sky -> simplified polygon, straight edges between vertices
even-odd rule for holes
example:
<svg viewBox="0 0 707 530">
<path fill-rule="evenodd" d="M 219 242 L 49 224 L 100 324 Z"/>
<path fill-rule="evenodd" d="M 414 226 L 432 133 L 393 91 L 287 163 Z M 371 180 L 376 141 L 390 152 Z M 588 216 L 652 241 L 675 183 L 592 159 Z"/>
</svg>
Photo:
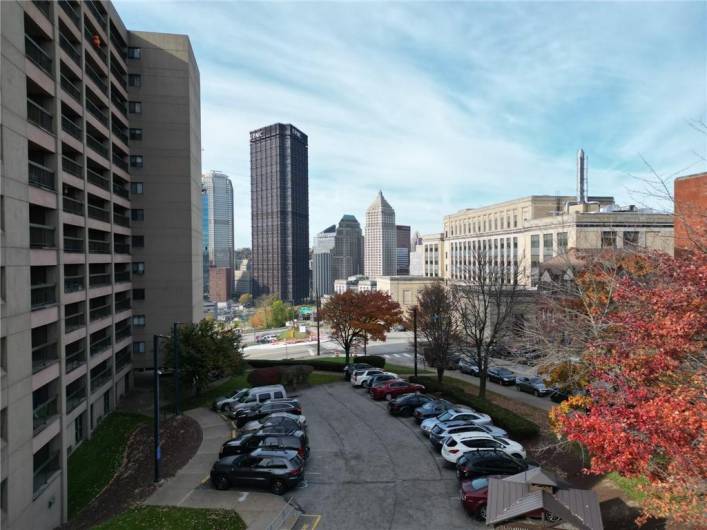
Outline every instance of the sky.
<svg viewBox="0 0 707 530">
<path fill-rule="evenodd" d="M 275 122 L 292 123 L 309 136 L 309 190 L 310 238 L 348 213 L 356 216 L 363 226 L 365 211 L 380 188 L 396 212 L 396 221 L 422 233 L 440 232 L 444 214 L 534 194 L 574 194 L 576 190 L 576 151 L 582 146 L 589 157 L 589 194 L 615 196 L 620 204 L 646 203 L 643 180 L 654 169 L 663 179 L 707 170 L 707 135 L 696 130 L 695 123 L 707 123 L 707 2 L 538 3 L 534 2 L 173 2 L 120 0 L 114 2 L 128 29 L 188 34 L 195 52 L 201 79 L 202 169 L 227 172 L 235 187 L 235 247 L 250 246 L 249 131 Z"/>
</svg>

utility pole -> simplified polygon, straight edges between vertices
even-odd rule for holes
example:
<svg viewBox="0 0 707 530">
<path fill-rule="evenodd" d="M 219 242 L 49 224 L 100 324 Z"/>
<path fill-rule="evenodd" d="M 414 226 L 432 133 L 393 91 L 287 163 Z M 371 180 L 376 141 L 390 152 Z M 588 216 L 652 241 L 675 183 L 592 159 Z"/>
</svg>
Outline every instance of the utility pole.
<svg viewBox="0 0 707 530">
<path fill-rule="evenodd" d="M 180 366 L 180 353 L 178 331 L 179 322 L 173 322 L 172 339 L 175 370 L 174 378 L 175 392 L 175 412 L 176 416 L 181 416 L 181 389 Z"/>
<path fill-rule="evenodd" d="M 160 403 L 158 357 L 159 343 L 160 335 L 153 335 L 153 379 L 154 401 L 154 482 L 157 483 L 160 481 L 160 459 L 161 459 L 159 430 L 160 418 Z"/>
<path fill-rule="evenodd" d="M 364 356 L 367 356 L 367 333 L 364 333 Z"/>
<path fill-rule="evenodd" d="M 316 313 L 317 335 L 317 356 L 320 356 L 320 297 L 317 292 L 316 299 Z"/>
<path fill-rule="evenodd" d="M 417 305 L 413 309 L 413 321 L 414 343 L 414 376 L 417 377 L 418 375 L 417 351 Z"/>
</svg>

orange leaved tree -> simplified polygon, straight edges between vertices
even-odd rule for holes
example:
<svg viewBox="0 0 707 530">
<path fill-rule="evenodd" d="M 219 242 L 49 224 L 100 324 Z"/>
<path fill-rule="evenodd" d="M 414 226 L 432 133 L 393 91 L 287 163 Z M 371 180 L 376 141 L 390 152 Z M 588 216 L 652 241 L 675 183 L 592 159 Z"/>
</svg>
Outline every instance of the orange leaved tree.
<svg viewBox="0 0 707 530">
<path fill-rule="evenodd" d="M 331 337 L 344 349 L 347 363 L 349 363 L 351 348 L 359 342 L 368 339 L 384 341 L 387 333 L 393 326 L 401 321 L 401 312 L 399 304 L 393 301 L 387 293 L 375 291 L 369 292 L 360 292 L 347 291 L 337 294 L 328 299 L 321 310 L 321 317 L 331 328 Z"/>
</svg>

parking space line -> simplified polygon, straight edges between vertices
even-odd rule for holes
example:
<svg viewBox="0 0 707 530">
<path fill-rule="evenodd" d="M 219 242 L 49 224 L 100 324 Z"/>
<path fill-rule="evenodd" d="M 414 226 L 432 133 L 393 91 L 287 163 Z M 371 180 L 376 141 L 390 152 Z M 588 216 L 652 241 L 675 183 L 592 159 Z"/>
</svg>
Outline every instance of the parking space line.
<svg viewBox="0 0 707 530">
<path fill-rule="evenodd" d="M 200 481 L 200 485 L 204 485 L 209 481 L 210 477 L 211 476 L 207 474 L 204 479 L 202 479 L 201 483 Z"/>
</svg>

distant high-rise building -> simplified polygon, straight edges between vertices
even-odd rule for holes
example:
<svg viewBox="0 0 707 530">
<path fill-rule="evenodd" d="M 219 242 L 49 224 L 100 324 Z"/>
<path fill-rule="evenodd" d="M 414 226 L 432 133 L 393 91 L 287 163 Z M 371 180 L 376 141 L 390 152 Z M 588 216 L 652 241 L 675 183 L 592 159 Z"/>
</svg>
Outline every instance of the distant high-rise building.
<svg viewBox="0 0 707 530">
<path fill-rule="evenodd" d="M 234 267 L 234 202 L 233 187 L 230 179 L 226 174 L 216 171 L 211 171 L 202 177 L 203 186 L 206 190 L 208 205 L 208 246 L 210 267 Z"/>
<path fill-rule="evenodd" d="M 375 199 L 366 211 L 365 239 L 364 243 L 365 247 L 364 257 L 365 267 L 365 275 L 372 279 L 382 276 L 394 276 L 397 272 L 396 247 L 396 234 L 395 213 L 393 209 L 384 197 L 380 190 Z"/>
<path fill-rule="evenodd" d="M 411 230 L 410 226 L 402 225 L 396 225 L 396 255 L 397 275 L 406 275 L 410 274 L 410 258 Z"/>
<path fill-rule="evenodd" d="M 363 274 L 363 237 L 361 227 L 355 216 L 346 214 L 341 219 L 336 229 L 335 240 L 335 247 L 332 253 L 332 271 L 333 279 L 344 279 L 351 276 Z"/>
<path fill-rule="evenodd" d="M 252 241 L 252 288 L 254 297 L 273 294 L 286 301 L 300 302 L 309 295 L 309 248 L 308 171 L 308 140 L 306 135 L 292 125 L 278 123 L 250 132 L 251 173 Z"/>
<path fill-rule="evenodd" d="M 202 257 L 203 279 L 203 290 L 206 296 L 209 292 L 209 253 L 208 249 L 209 245 L 209 226 L 208 219 L 209 215 L 208 194 L 205 186 L 202 185 L 202 190 L 201 194 L 202 202 Z"/>
<path fill-rule="evenodd" d="M 335 247 L 336 229 L 336 225 L 332 225 L 316 235 L 314 243 L 312 258 L 312 294 L 316 296 L 320 296 L 333 293 L 333 251 Z"/>
</svg>

